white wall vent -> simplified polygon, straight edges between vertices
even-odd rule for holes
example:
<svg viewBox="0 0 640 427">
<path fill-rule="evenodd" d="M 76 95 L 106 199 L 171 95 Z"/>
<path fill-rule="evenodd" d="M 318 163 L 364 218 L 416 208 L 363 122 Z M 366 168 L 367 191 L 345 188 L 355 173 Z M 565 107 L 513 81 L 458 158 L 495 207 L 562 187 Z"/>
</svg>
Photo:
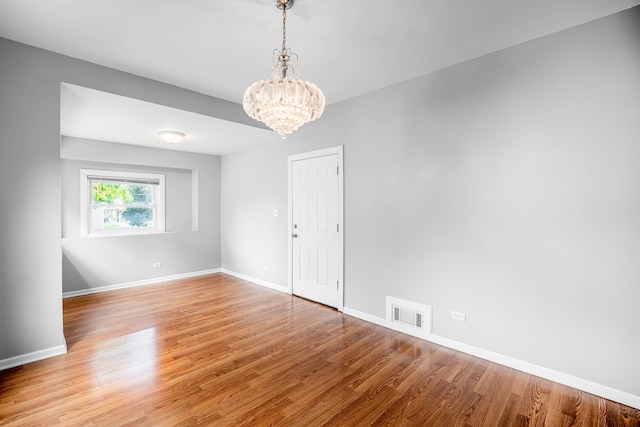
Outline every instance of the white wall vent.
<svg viewBox="0 0 640 427">
<path fill-rule="evenodd" d="M 392 324 L 394 328 L 412 335 L 422 336 L 431 333 L 432 307 L 425 305 L 392 297 L 386 296 L 386 320 Z"/>
</svg>

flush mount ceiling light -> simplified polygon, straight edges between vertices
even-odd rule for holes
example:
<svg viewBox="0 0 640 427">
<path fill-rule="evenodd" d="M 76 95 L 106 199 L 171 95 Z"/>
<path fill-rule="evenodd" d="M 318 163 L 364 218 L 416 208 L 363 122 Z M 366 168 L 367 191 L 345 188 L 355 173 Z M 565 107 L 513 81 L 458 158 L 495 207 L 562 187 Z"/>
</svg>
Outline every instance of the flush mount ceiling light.
<svg viewBox="0 0 640 427">
<path fill-rule="evenodd" d="M 181 142 L 183 138 L 185 138 L 186 134 L 178 131 L 166 130 L 162 130 L 164 131 L 158 131 L 157 134 L 165 143 L 173 144 Z"/>
<path fill-rule="evenodd" d="M 321 90 L 315 85 L 300 79 L 297 64 L 298 56 L 286 47 L 286 11 L 292 8 L 295 0 L 275 0 L 275 6 L 283 12 L 283 31 L 282 48 L 273 50 L 272 71 L 270 78 L 256 82 L 249 87 L 244 94 L 243 105 L 245 112 L 252 118 L 262 122 L 279 134 L 283 139 L 304 124 L 317 119 L 322 115 L 325 107 L 325 99 Z M 294 63 L 290 62 L 295 58 Z"/>
</svg>

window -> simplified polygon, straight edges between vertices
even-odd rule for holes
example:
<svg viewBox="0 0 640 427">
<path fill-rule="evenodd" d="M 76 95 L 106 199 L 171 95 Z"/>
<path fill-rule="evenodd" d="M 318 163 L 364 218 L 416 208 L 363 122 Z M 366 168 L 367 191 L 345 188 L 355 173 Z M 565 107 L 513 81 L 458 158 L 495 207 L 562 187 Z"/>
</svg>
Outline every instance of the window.
<svg viewBox="0 0 640 427">
<path fill-rule="evenodd" d="M 165 231 L 164 212 L 164 175 L 160 174 L 81 169 L 81 212 L 82 235 L 121 234 L 160 232 Z"/>
</svg>

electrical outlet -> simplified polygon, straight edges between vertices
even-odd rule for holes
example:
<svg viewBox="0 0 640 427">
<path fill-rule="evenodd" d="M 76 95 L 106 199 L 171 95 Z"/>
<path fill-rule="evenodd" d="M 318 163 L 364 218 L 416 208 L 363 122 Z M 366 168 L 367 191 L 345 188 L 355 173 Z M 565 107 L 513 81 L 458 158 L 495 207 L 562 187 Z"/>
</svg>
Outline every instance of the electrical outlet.
<svg viewBox="0 0 640 427">
<path fill-rule="evenodd" d="M 161 268 L 162 266 L 162 262 L 154 262 L 153 264 L 153 268 Z"/>
<path fill-rule="evenodd" d="M 269 266 L 264 266 L 263 268 L 264 272 L 268 272 L 269 270 Z"/>
<path fill-rule="evenodd" d="M 466 314 L 462 312 L 455 311 L 451 311 L 451 317 L 452 319 L 464 322 L 466 322 Z"/>
</svg>

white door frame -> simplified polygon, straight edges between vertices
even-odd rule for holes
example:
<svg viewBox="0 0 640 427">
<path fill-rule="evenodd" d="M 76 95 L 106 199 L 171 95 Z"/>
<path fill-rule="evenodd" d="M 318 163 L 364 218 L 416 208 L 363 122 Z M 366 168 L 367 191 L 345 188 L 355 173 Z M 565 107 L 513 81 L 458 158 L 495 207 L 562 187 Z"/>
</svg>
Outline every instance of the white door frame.
<svg viewBox="0 0 640 427">
<path fill-rule="evenodd" d="M 288 255 L 288 273 L 287 277 L 288 287 L 288 293 L 293 295 L 293 247 L 292 236 L 293 224 L 292 220 L 293 206 L 292 200 L 293 186 L 293 161 L 302 160 L 337 154 L 338 168 L 338 230 L 338 304 L 337 309 L 342 312 L 344 305 L 344 228 L 343 169 L 343 146 L 332 147 L 298 154 L 289 155 L 287 160 L 288 164 L 288 225 L 287 229 Z"/>
</svg>

